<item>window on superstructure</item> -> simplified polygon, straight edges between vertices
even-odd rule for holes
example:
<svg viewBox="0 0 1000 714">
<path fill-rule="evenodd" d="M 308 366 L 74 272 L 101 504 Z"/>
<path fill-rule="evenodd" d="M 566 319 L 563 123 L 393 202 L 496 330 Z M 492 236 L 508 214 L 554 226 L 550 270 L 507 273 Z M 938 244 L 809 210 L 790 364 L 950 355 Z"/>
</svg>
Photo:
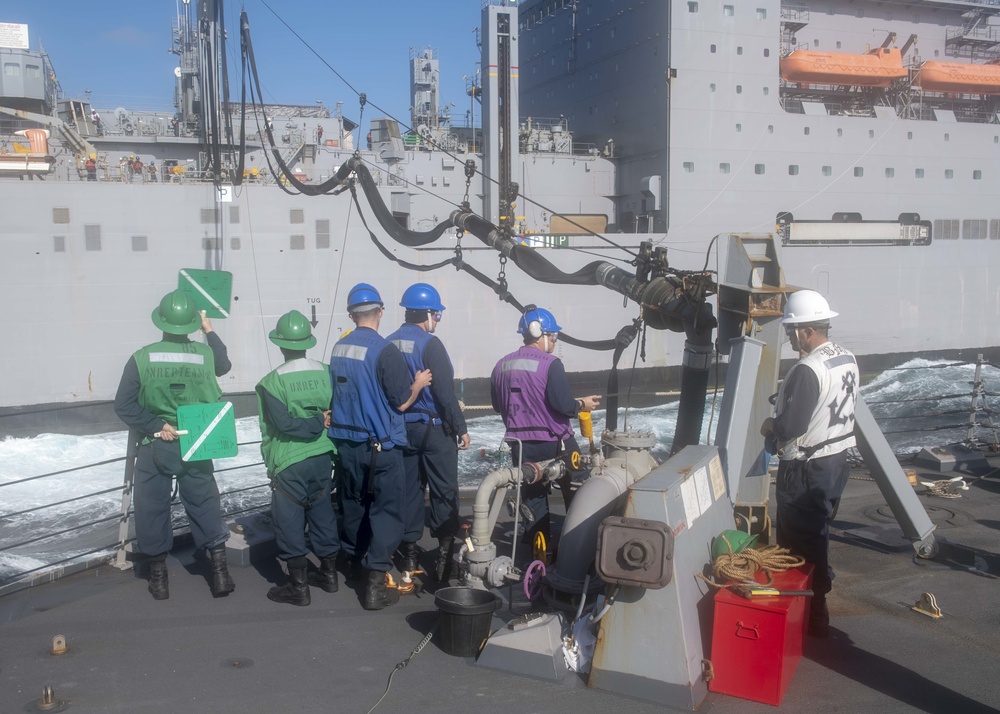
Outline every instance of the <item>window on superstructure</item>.
<svg viewBox="0 0 1000 714">
<path fill-rule="evenodd" d="M 754 170 L 756 175 L 761 175 L 765 174 L 765 164 L 759 163 L 755 165 Z"/>
<path fill-rule="evenodd" d="M 862 9 L 857 9 L 855 14 L 857 19 L 858 18 L 864 18 L 864 10 Z"/>
<path fill-rule="evenodd" d="M 795 176 L 799 175 L 799 165 L 788 165 L 788 172 L 790 176 Z"/>
<path fill-rule="evenodd" d="M 305 210 L 301 209 L 294 208 L 289 210 L 289 220 L 291 224 L 300 224 L 304 223 L 304 211 Z"/>
<path fill-rule="evenodd" d="M 769 48 L 764 48 L 763 51 L 763 56 L 765 57 L 769 57 Z"/>
<path fill-rule="evenodd" d="M 20 76 L 20 65 L 15 63 L 4 63 L 4 75 L 10 77 L 16 77 Z"/>
<path fill-rule="evenodd" d="M 39 65 L 28 64 L 25 66 L 26 72 L 26 76 L 29 78 L 41 78 L 41 69 Z"/>
<path fill-rule="evenodd" d="M 765 86 L 762 89 L 763 94 L 764 96 L 768 96 L 769 94 L 769 87 Z"/>
<path fill-rule="evenodd" d="M 888 166 L 885 170 L 885 177 L 888 178 L 893 178 L 894 176 L 894 168 Z"/>
<path fill-rule="evenodd" d="M 804 135 L 809 135 L 810 133 L 810 127 L 806 126 L 803 130 L 804 131 Z"/>
<path fill-rule="evenodd" d="M 290 241 L 289 246 L 290 250 L 304 250 L 305 246 L 305 235 L 290 235 Z"/>
<path fill-rule="evenodd" d="M 939 50 L 935 49 L 934 51 L 934 55 L 935 57 L 939 57 Z"/>
<path fill-rule="evenodd" d="M 967 219 L 963 221 L 962 234 L 963 239 L 968 240 L 986 240 L 988 231 L 988 221 L 977 219 Z"/>
<path fill-rule="evenodd" d="M 819 47 L 819 39 L 814 39 L 813 42 L 814 47 Z"/>
<path fill-rule="evenodd" d="M 615 38 L 617 33 L 617 29 L 616 27 L 612 27 L 611 29 L 610 27 L 610 38 Z"/>
<path fill-rule="evenodd" d="M 710 44 L 710 53 L 716 53 L 717 49 L 716 45 L 714 44 Z"/>
<path fill-rule="evenodd" d="M 94 224 L 84 225 L 85 241 L 85 250 L 90 251 L 101 251 L 101 229 L 100 225 Z"/>
<path fill-rule="evenodd" d="M 946 141 L 946 142 L 950 140 L 950 135 L 947 133 L 945 133 L 944 136 L 944 141 Z"/>
<path fill-rule="evenodd" d="M 715 92 L 716 90 L 716 84 L 714 83 L 710 83 L 710 92 Z"/>
<path fill-rule="evenodd" d="M 842 128 L 838 128 L 837 131 L 837 135 L 838 137 L 842 137 L 843 135 L 843 130 Z"/>
<path fill-rule="evenodd" d="M 148 241 L 147 236 L 141 235 L 132 235 L 131 240 L 132 248 L 133 252 L 146 252 Z"/>
<path fill-rule="evenodd" d="M 884 18 L 887 22 L 892 20 L 892 14 L 889 10 L 884 13 Z"/>
<path fill-rule="evenodd" d="M 694 162 L 687 161 L 689 162 L 683 162 L 683 169 L 685 173 L 694 173 Z"/>
<path fill-rule="evenodd" d="M 933 222 L 933 234 L 934 238 L 948 240 L 958 240 L 960 236 L 959 234 L 960 224 L 959 220 L 938 219 Z"/>
<path fill-rule="evenodd" d="M 66 236 L 54 236 L 53 246 L 54 252 L 66 252 Z"/>
<path fill-rule="evenodd" d="M 925 174 L 925 170 L 922 168 L 916 168 L 915 171 L 915 178 L 919 179 L 923 179 Z"/>
<path fill-rule="evenodd" d="M 828 165 L 824 165 L 821 169 L 822 176 L 829 177 L 832 175 L 832 167 Z"/>
<path fill-rule="evenodd" d="M 738 94 L 742 94 L 742 89 L 743 91 L 742 85 L 736 85 L 736 93 Z"/>
<path fill-rule="evenodd" d="M 973 177 L 972 175 L 973 180 L 981 180 L 982 176 L 982 171 L 980 170 L 974 170 L 973 173 Z"/>
<path fill-rule="evenodd" d="M 854 177 L 863 177 L 864 171 L 863 167 L 857 166 L 856 165 L 853 169 L 853 173 Z"/>
<path fill-rule="evenodd" d="M 766 8 L 756 8 L 756 18 L 759 20 L 764 20 L 767 16 L 767 12 Z"/>
<path fill-rule="evenodd" d="M 723 12 L 724 16 L 733 17 L 735 12 L 735 9 L 733 5 L 723 5 Z"/>
<path fill-rule="evenodd" d="M 687 4 L 689 13 L 697 13 L 699 5 L 698 2 L 693 2 L 689 1 Z"/>
<path fill-rule="evenodd" d="M 589 37 L 586 41 L 585 46 L 586 44 L 586 49 L 591 49 L 592 45 L 592 41 Z"/>
<path fill-rule="evenodd" d="M 1000 143 L 1000 135 L 995 135 L 994 138 L 994 142 L 995 144 Z"/>
<path fill-rule="evenodd" d="M 919 14 L 917 13 L 915 14 L 914 15 L 913 22 L 917 24 L 921 23 L 921 18 Z"/>
<path fill-rule="evenodd" d="M 719 172 L 722 174 L 726 174 L 730 173 L 730 163 L 724 162 L 719 164 Z"/>
<path fill-rule="evenodd" d="M 735 126 L 736 132 L 738 133 L 742 131 L 742 127 L 741 123 L 737 123 Z"/>
<path fill-rule="evenodd" d="M 838 40 L 836 43 L 836 47 L 837 49 L 841 49 L 842 45 L 842 42 Z"/>
<path fill-rule="evenodd" d="M 873 130 L 869 130 L 869 138 L 874 139 L 875 137 L 875 131 Z"/>
<path fill-rule="evenodd" d="M 992 240 L 996 240 L 1000 239 L 1000 219 L 991 219 L 989 223 L 989 238 Z"/>
<path fill-rule="evenodd" d="M 907 132 L 907 138 L 908 140 L 912 140 L 913 138 L 913 133 L 911 132 Z"/>
<path fill-rule="evenodd" d="M 240 250 L 241 246 L 241 241 L 239 236 L 234 236 L 230 238 L 231 250 Z"/>
<path fill-rule="evenodd" d="M 828 6 L 826 12 L 827 15 L 834 15 L 834 9 L 832 6 Z"/>
<path fill-rule="evenodd" d="M 738 45 L 736 54 L 739 56 L 740 56 L 743 54 L 743 50 L 742 46 L 739 46 Z"/>
<path fill-rule="evenodd" d="M 945 179 L 953 179 L 954 177 L 954 171 L 951 169 L 945 169 L 944 174 Z"/>
<path fill-rule="evenodd" d="M 229 214 L 229 219 L 231 224 L 240 224 L 240 217 L 239 206 L 230 206 Z"/>
<path fill-rule="evenodd" d="M 55 224 L 68 224 L 70 221 L 70 212 L 68 207 L 54 207 L 52 210 L 52 222 Z"/>
<path fill-rule="evenodd" d="M 328 249 L 330 246 L 330 223 L 329 219 L 318 219 L 316 222 L 316 249 Z"/>
</svg>

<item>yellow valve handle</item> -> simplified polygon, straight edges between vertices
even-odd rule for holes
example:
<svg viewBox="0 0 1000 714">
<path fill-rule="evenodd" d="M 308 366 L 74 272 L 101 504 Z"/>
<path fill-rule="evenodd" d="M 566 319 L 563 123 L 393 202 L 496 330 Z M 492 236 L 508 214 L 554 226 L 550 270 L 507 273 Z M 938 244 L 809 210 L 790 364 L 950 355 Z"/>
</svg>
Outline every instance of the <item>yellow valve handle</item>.
<svg viewBox="0 0 1000 714">
<path fill-rule="evenodd" d="M 545 535 L 540 531 L 535 534 L 533 542 L 533 555 L 534 559 L 540 561 L 547 566 L 548 564 L 548 560 L 547 543 Z"/>
</svg>

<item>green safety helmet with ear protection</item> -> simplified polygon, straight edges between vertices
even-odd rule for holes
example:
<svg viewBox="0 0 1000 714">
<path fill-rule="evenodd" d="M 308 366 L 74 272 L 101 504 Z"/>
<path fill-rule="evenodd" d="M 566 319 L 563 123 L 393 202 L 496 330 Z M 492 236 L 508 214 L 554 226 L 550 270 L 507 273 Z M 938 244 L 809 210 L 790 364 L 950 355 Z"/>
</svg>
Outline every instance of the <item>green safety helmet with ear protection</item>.
<svg viewBox="0 0 1000 714">
<path fill-rule="evenodd" d="M 737 530 L 726 530 L 712 540 L 712 556 L 714 560 L 723 555 L 730 554 L 736 554 L 748 548 L 754 547 L 758 540 L 758 535 L 753 535 Z"/>
</svg>

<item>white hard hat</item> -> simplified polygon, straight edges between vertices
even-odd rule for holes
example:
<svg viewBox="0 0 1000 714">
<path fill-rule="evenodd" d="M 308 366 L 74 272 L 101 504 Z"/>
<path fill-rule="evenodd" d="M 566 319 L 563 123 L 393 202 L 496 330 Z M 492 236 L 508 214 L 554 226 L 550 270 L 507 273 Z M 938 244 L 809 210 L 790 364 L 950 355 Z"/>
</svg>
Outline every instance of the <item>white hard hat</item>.
<svg viewBox="0 0 1000 714">
<path fill-rule="evenodd" d="M 817 292 L 810 290 L 800 290 L 790 295 L 786 302 L 782 324 L 795 325 L 826 322 L 839 314 L 831 310 L 827 300 Z"/>
</svg>

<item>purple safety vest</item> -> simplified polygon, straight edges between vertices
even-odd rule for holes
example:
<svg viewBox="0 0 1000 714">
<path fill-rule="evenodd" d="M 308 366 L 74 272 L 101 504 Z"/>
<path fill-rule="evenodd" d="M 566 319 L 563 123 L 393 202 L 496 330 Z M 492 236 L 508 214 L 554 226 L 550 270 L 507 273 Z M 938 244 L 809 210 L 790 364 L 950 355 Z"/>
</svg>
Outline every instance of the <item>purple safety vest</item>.
<svg viewBox="0 0 1000 714">
<path fill-rule="evenodd" d="M 546 395 L 549 368 L 557 358 L 534 347 L 525 346 L 502 358 L 495 367 L 492 374 L 492 381 L 501 406 L 501 415 L 506 427 L 505 438 L 512 437 L 522 440 L 541 441 L 559 441 L 568 438 L 573 432 L 568 417 L 553 410 L 548 403 Z"/>
</svg>

